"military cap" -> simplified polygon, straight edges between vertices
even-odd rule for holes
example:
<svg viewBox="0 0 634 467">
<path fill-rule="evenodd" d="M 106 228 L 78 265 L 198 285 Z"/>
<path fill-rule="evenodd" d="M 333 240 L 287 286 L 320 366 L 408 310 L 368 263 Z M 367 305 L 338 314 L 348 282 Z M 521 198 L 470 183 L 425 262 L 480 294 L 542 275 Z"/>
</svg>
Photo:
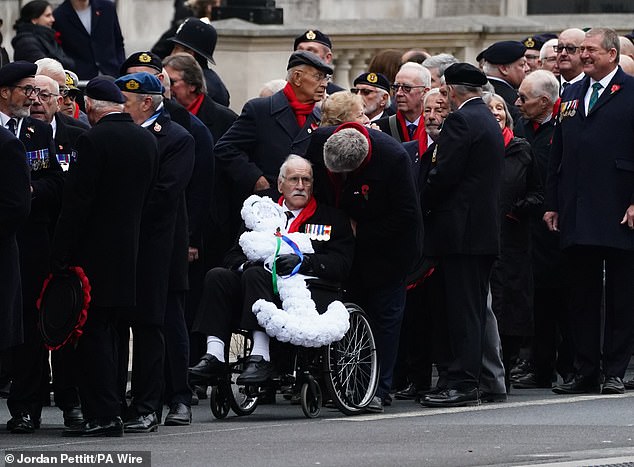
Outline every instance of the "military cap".
<svg viewBox="0 0 634 467">
<path fill-rule="evenodd" d="M 209 60 L 213 64 L 215 64 L 213 56 L 217 40 L 217 33 L 214 27 L 210 24 L 204 22 L 197 18 L 187 18 L 178 28 L 175 36 L 167 39 L 170 41 L 181 45 L 190 49 Z"/>
<path fill-rule="evenodd" d="M 162 72 L 162 61 L 156 54 L 149 52 L 137 52 L 129 56 L 124 62 L 121 66 L 120 71 L 120 76 L 127 74 L 127 70 L 132 67 L 148 67 L 153 69 L 159 72 Z"/>
<path fill-rule="evenodd" d="M 294 42 L 294 50 L 297 50 L 299 44 L 306 42 L 316 42 L 326 46 L 330 49 L 332 49 L 332 44 L 330 38 L 325 34 L 318 30 L 309 30 L 304 33 L 296 38 Z"/>
<path fill-rule="evenodd" d="M 69 70 L 64 70 L 65 74 L 65 84 L 67 87 L 69 91 L 79 91 L 78 82 L 79 84 L 78 76 L 73 72 Z"/>
<path fill-rule="evenodd" d="M 122 104 L 125 103 L 125 99 L 119 88 L 115 85 L 113 81 L 103 77 L 95 77 L 89 81 L 85 88 L 85 92 L 88 97 L 97 100 L 105 101 Z"/>
<path fill-rule="evenodd" d="M 114 84 L 122 91 L 143 94 L 155 94 L 159 95 L 163 93 L 163 87 L 157 77 L 147 72 L 139 72 L 125 75 L 115 80 Z"/>
<path fill-rule="evenodd" d="M 27 77 L 34 77 L 37 71 L 37 65 L 24 61 L 14 61 L 16 62 L 9 63 L 0 68 L 0 86 L 9 86 L 14 84 Z"/>
<path fill-rule="evenodd" d="M 326 74 L 331 75 L 333 72 L 333 68 L 320 59 L 318 56 L 311 52 L 305 51 L 296 51 L 291 54 L 288 62 L 287 71 L 293 67 L 301 65 L 308 65 L 313 67 Z"/>
<path fill-rule="evenodd" d="M 527 49 L 540 51 L 543 45 L 549 40 L 557 37 L 557 35 L 552 33 L 537 34 L 539 35 L 530 36 L 526 38 L 521 41 L 526 48 Z"/>
<path fill-rule="evenodd" d="M 478 68 L 468 63 L 454 63 L 445 70 L 444 76 L 447 85 L 462 85 L 474 87 L 482 87 L 488 82 L 486 75 Z"/>
<path fill-rule="evenodd" d="M 387 77 L 380 73 L 375 73 L 371 72 L 369 73 L 364 73 L 360 75 L 354 80 L 353 85 L 355 86 L 358 84 L 365 84 L 379 88 L 384 90 L 390 93 L 390 83 Z"/>
<path fill-rule="evenodd" d="M 501 41 L 493 44 L 482 52 L 482 57 L 488 62 L 492 64 L 497 64 L 499 65 L 512 63 L 524 56 L 527 47 L 522 43 L 518 41 Z"/>
</svg>

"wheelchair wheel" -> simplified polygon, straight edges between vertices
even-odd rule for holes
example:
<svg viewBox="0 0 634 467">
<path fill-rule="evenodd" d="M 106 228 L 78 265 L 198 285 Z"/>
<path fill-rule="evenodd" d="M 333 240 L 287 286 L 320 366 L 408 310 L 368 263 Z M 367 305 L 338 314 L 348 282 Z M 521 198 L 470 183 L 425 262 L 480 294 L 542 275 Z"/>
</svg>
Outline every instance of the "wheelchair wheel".
<svg viewBox="0 0 634 467">
<path fill-rule="evenodd" d="M 251 352 L 252 342 L 248 334 L 240 332 L 232 334 L 229 350 L 228 360 L 230 369 L 230 380 L 228 385 L 229 403 L 232 411 L 239 416 L 250 415 L 256 409 L 258 401 L 258 397 L 253 395 L 249 388 L 243 385 L 237 385 L 236 380 L 243 370 L 245 360 Z"/>
<path fill-rule="evenodd" d="M 310 375 L 307 382 L 304 382 L 301 388 L 301 405 L 304 415 L 308 418 L 315 418 L 319 416 L 323 400 L 321 389 L 317 381 Z"/>
<path fill-rule="evenodd" d="M 222 419 L 228 415 L 230 408 L 231 397 L 230 394 L 231 390 L 228 383 L 226 381 L 222 381 L 212 387 L 210 398 L 210 408 L 215 418 Z"/>
<path fill-rule="evenodd" d="M 350 314 L 350 328 L 341 340 L 324 347 L 325 380 L 333 400 L 338 409 L 346 415 L 353 415 L 361 412 L 371 401 L 375 394 L 378 383 L 379 367 L 375 342 L 368 319 L 364 312 L 356 305 L 347 303 L 346 307 Z"/>
</svg>

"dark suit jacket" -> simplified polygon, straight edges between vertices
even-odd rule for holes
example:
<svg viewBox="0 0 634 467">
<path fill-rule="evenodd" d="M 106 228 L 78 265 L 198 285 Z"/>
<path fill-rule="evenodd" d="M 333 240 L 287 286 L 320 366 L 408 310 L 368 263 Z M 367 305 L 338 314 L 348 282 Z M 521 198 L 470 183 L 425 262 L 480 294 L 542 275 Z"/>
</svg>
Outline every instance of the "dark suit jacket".
<svg viewBox="0 0 634 467">
<path fill-rule="evenodd" d="M 422 197 L 425 227 L 426 231 L 424 253 L 429 256 L 441 256 L 454 254 L 473 255 L 497 255 L 499 251 L 499 198 L 505 150 L 501 130 L 491 113 L 480 97 L 465 103 L 461 109 L 449 114 L 445 121 L 437 143 L 435 166 L 430 171 Z"/>
<path fill-rule="evenodd" d="M 76 156 L 76 140 L 90 128 L 77 120 L 64 114 L 57 112 L 54 117 L 56 122 L 56 131 L 54 140 L 57 160 L 61 163 L 69 160 L 72 165 Z"/>
<path fill-rule="evenodd" d="M 123 39 L 114 3 L 107 0 L 91 0 L 91 33 L 89 34 L 84 27 L 69 0 L 65 0 L 61 5 L 54 10 L 55 23 L 53 28 L 60 33 L 61 44 L 65 53 L 76 62 L 74 70 L 81 80 L 91 79 L 100 73 L 116 77 L 125 58 Z"/>
<path fill-rule="evenodd" d="M 200 108 L 196 116 L 199 119 L 207 126 L 216 142 L 227 132 L 237 118 L 237 114 L 230 109 L 216 102 L 206 95 Z"/>
<path fill-rule="evenodd" d="M 142 211 L 154 182 L 158 165 L 158 152 L 156 139 L 150 132 L 134 123 L 129 114 L 108 114 L 77 140 L 77 160 L 69 171 L 65 186 L 62 209 L 55 233 L 52 256 L 54 265 L 78 265 L 83 267 L 92 285 L 92 304 L 103 307 L 128 307 L 135 304 L 136 294 L 137 260 Z"/>
<path fill-rule="evenodd" d="M 265 176 L 272 185 L 276 184 L 279 168 L 288 155 L 292 153 L 300 155 L 304 154 L 309 144 L 311 133 L 319 124 L 320 112 L 316 109 L 309 115 L 303 128 L 299 127 L 294 112 L 290 107 L 284 92 L 280 91 L 272 96 L 252 99 L 245 104 L 241 114 L 231 127 L 216 144 L 214 152 L 218 169 L 235 183 L 243 196 L 251 193 L 256 182 L 260 176 Z"/>
<path fill-rule="evenodd" d="M 207 96 L 209 97 L 217 103 L 223 106 L 228 107 L 230 103 L 230 95 L 220 76 L 213 70 L 205 66 L 203 66 L 203 72 L 207 87 Z"/>
<path fill-rule="evenodd" d="M 323 127 L 314 132 L 306 156 L 313 164 L 315 197 L 320 202 L 339 207 L 352 219 L 357 221 L 355 259 L 350 281 L 362 288 L 393 285 L 403 281 L 418 257 L 422 232 L 420 209 L 414 184 L 410 158 L 402 145 L 389 136 L 375 130 L 369 130 L 372 148 L 371 160 L 365 166 L 348 174 L 346 182 L 337 190 L 330 177 L 323 161 L 323 147 L 326 140 L 334 132 L 335 127 Z"/>
<path fill-rule="evenodd" d="M 26 162 L 24 145 L 12 134 L 4 128 L 0 128 L 0 274 L 2 278 L 0 285 L 0 351 L 22 343 L 22 302 L 18 246 L 16 240 L 16 232 L 29 215 L 31 198 L 29 168 Z"/>
<path fill-rule="evenodd" d="M 561 104 L 552 144 L 546 192 L 547 209 L 559 212 L 559 229 L 561 233 L 561 246 L 586 245 L 609 247 L 634 251 L 634 232 L 620 223 L 629 205 L 634 204 L 634 114 L 631 109 L 634 98 L 634 79 L 619 69 L 613 79 L 605 89 L 589 114 L 585 115 L 584 98 L 590 84 L 589 76 L 568 87 L 561 99 Z"/>
<path fill-rule="evenodd" d="M 141 224 L 137 280 L 137 304 L 134 319 L 159 325 L 163 324 L 168 287 L 172 282 L 172 289 L 182 290 L 187 288 L 188 252 L 188 227 L 185 200 L 185 190 L 190 179 L 194 165 L 195 149 L 193 137 L 182 127 L 171 121 L 167 113 L 163 112 L 152 125 L 147 128 L 156 138 L 159 152 L 159 165 L 157 178 L 144 209 Z"/>
</svg>

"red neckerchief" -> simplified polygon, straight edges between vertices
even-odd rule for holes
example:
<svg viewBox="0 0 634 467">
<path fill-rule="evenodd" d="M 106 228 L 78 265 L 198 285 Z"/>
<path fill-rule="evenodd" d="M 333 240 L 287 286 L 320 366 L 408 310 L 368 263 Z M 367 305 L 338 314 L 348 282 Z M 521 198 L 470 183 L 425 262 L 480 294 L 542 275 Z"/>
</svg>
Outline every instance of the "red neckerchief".
<svg viewBox="0 0 634 467">
<path fill-rule="evenodd" d="M 306 121 L 308 115 L 312 113 L 315 103 L 307 104 L 302 103 L 298 101 L 294 91 L 289 82 L 283 89 L 284 94 L 288 100 L 291 108 L 295 114 L 299 127 L 302 129 Z"/>
<path fill-rule="evenodd" d="M 74 107 L 73 118 L 78 119 L 79 119 L 80 113 L 80 108 L 76 101 L 74 104 Z"/>
<path fill-rule="evenodd" d="M 561 103 L 561 99 L 560 96 L 554 104 L 552 113 L 552 117 L 554 118 L 558 115 Z"/>
<path fill-rule="evenodd" d="M 368 153 L 366 157 L 362 162 L 358 168 L 350 172 L 350 174 L 355 174 L 362 170 L 370 162 L 372 155 L 372 144 L 369 133 L 366 127 L 356 122 L 347 122 L 337 127 L 333 134 L 345 128 L 353 128 L 362 133 L 366 138 L 368 142 Z M 340 197 L 344 181 L 342 174 L 332 172 L 327 169 L 328 176 L 335 190 L 335 206 L 339 208 Z"/>
<path fill-rule="evenodd" d="M 294 218 L 290 225 L 288 229 L 288 233 L 298 232 L 299 227 L 308 221 L 309 218 L 312 217 L 316 210 L 317 204 L 315 199 L 312 196 L 308 203 L 301 211 L 298 216 Z M 282 195 L 277 202 L 281 207 L 283 204 L 284 198 Z"/>
<path fill-rule="evenodd" d="M 204 99 L 205 94 L 201 92 L 191 104 L 187 106 L 187 110 L 194 115 L 197 115 Z"/>
<path fill-rule="evenodd" d="M 409 133 L 407 128 L 407 124 L 405 118 L 401 112 L 402 111 L 397 111 L 396 115 L 402 131 L 403 138 L 403 142 L 406 142 L 414 140 L 425 140 L 425 151 L 427 147 L 425 126 L 423 118 L 419 118 L 419 123 L 412 139 L 409 138 Z M 425 138 L 422 137 L 425 136 Z"/>
<path fill-rule="evenodd" d="M 502 129 L 502 134 L 504 139 L 504 143 L 505 149 L 513 138 L 515 136 L 514 135 L 513 131 L 508 127 L 504 127 L 503 131 Z"/>
</svg>

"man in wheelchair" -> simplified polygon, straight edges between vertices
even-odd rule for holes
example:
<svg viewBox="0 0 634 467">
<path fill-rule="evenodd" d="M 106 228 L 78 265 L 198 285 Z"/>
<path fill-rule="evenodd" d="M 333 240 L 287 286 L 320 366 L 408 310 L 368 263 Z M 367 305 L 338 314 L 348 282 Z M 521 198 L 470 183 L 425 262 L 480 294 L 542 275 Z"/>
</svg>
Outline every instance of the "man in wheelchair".
<svg viewBox="0 0 634 467">
<path fill-rule="evenodd" d="M 269 349 L 269 337 L 259 325 L 251 306 L 259 299 L 264 299 L 280 305 L 279 297 L 274 294 L 272 276 L 262 263 L 249 261 L 237 241 L 225 258 L 224 267 L 211 269 L 205 276 L 203 296 L 193 326 L 193 331 L 207 335 L 207 351 L 198 363 L 189 369 L 190 379 L 194 382 L 207 382 L 228 372 L 225 356 L 233 329 L 241 329 L 252 332 L 253 347 L 243 372 L 237 379 L 238 384 L 259 385 L 265 383 L 275 376 L 276 371 L 271 361 Z M 313 173 L 311 163 L 298 155 L 290 155 L 282 165 L 279 172 L 277 189 L 260 193 L 279 201 L 288 219 L 286 227 L 288 232 L 304 232 L 309 234 L 315 254 L 304 254 L 298 273 L 313 277 L 316 284 L 340 285 L 348 276 L 352 264 L 354 249 L 354 239 L 349 219 L 339 210 L 319 203 L 312 197 Z M 283 276 L 290 274 L 300 262 L 300 258 L 294 254 L 279 255 L 275 262 L 278 275 Z M 323 312 L 323 301 L 326 305 L 335 298 L 330 294 L 330 301 L 316 295 L 316 288 L 311 290 L 319 312 Z M 241 233 L 247 229 L 243 226 Z"/>
</svg>

